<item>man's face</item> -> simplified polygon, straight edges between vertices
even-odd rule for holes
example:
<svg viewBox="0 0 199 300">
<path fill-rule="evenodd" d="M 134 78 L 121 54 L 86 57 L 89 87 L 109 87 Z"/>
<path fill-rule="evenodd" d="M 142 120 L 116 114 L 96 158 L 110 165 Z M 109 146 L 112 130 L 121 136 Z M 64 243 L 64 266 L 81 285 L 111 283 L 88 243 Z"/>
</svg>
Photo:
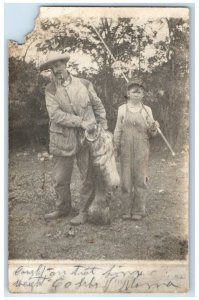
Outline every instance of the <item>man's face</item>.
<svg viewBox="0 0 199 300">
<path fill-rule="evenodd" d="M 54 63 L 53 63 L 51 67 L 52 72 L 53 74 L 56 78 L 57 79 L 62 79 L 63 77 L 63 75 L 66 71 L 66 62 L 64 61 L 58 61 Z"/>
<path fill-rule="evenodd" d="M 129 98 L 131 101 L 136 103 L 142 101 L 142 100 L 144 96 L 144 89 L 142 87 L 138 86 L 133 86 L 128 90 L 127 94 Z"/>
</svg>

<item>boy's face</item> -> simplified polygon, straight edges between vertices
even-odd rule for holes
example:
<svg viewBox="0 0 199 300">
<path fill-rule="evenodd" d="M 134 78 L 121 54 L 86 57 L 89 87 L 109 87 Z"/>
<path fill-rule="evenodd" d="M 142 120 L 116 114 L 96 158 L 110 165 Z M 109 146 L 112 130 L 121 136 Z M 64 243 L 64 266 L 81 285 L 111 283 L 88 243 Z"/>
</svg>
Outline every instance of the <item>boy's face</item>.
<svg viewBox="0 0 199 300">
<path fill-rule="evenodd" d="M 135 102 L 133 103 L 137 103 L 141 101 L 142 101 L 142 100 L 144 96 L 144 89 L 142 87 L 138 86 L 133 86 L 128 90 L 127 95 L 130 101 Z"/>
</svg>

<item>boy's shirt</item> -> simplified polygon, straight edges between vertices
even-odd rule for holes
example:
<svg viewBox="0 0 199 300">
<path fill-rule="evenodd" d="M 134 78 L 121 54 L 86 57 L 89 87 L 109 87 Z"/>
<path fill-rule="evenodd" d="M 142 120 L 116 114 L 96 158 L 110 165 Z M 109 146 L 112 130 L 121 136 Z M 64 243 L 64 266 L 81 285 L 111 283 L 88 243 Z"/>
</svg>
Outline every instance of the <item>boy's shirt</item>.
<svg viewBox="0 0 199 300">
<path fill-rule="evenodd" d="M 116 125 L 114 132 L 114 145 L 117 150 L 120 145 L 121 138 L 122 132 L 123 124 L 126 114 L 127 106 L 128 104 L 128 110 L 134 112 L 133 105 L 132 107 L 129 103 L 121 105 L 118 109 L 118 113 Z M 146 125 L 147 128 L 150 129 L 150 126 L 155 122 L 153 116 L 151 108 L 145 105 L 140 104 L 140 109 L 140 113 L 145 121 Z M 151 132 L 151 133 L 153 136 L 157 133 L 157 129 L 156 132 Z M 139 111 L 139 110 L 136 110 L 136 112 Z M 147 112 L 145 110 L 146 108 Z M 144 105 L 144 109 L 143 107 Z M 148 115 L 147 113 L 148 111 Z"/>
</svg>

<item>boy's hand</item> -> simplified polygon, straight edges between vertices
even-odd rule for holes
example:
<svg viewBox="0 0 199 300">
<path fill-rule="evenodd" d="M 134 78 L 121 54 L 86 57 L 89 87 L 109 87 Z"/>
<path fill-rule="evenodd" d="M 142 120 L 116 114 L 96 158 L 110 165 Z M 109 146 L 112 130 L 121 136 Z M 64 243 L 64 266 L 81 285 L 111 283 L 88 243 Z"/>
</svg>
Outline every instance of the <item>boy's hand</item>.
<svg viewBox="0 0 199 300">
<path fill-rule="evenodd" d="M 151 124 L 149 129 L 152 131 L 156 131 L 160 126 L 158 122 L 159 121 L 155 121 Z"/>
<path fill-rule="evenodd" d="M 157 134 L 159 126 L 159 123 L 157 121 L 153 121 L 155 122 L 151 123 L 148 129 L 149 135 L 153 137 Z"/>
</svg>

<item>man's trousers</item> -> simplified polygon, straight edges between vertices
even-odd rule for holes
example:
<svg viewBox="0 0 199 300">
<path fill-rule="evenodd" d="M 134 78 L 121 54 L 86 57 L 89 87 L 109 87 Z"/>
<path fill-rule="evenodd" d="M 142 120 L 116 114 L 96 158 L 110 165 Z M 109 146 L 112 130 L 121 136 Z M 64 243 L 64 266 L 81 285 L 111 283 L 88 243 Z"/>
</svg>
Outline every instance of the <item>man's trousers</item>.
<svg viewBox="0 0 199 300">
<path fill-rule="evenodd" d="M 74 163 L 76 157 L 78 169 L 79 168 L 82 180 L 82 186 L 80 192 L 80 212 L 86 212 L 93 200 L 95 195 L 96 185 L 96 178 L 94 169 L 93 169 L 91 157 L 89 151 L 87 147 L 83 147 L 80 152 L 76 155 L 68 157 L 58 156 L 53 156 L 53 176 L 54 188 L 57 196 L 56 201 L 56 206 L 57 210 L 63 211 L 67 211 L 71 209 L 71 193 L 70 189 L 71 179 Z"/>
</svg>

